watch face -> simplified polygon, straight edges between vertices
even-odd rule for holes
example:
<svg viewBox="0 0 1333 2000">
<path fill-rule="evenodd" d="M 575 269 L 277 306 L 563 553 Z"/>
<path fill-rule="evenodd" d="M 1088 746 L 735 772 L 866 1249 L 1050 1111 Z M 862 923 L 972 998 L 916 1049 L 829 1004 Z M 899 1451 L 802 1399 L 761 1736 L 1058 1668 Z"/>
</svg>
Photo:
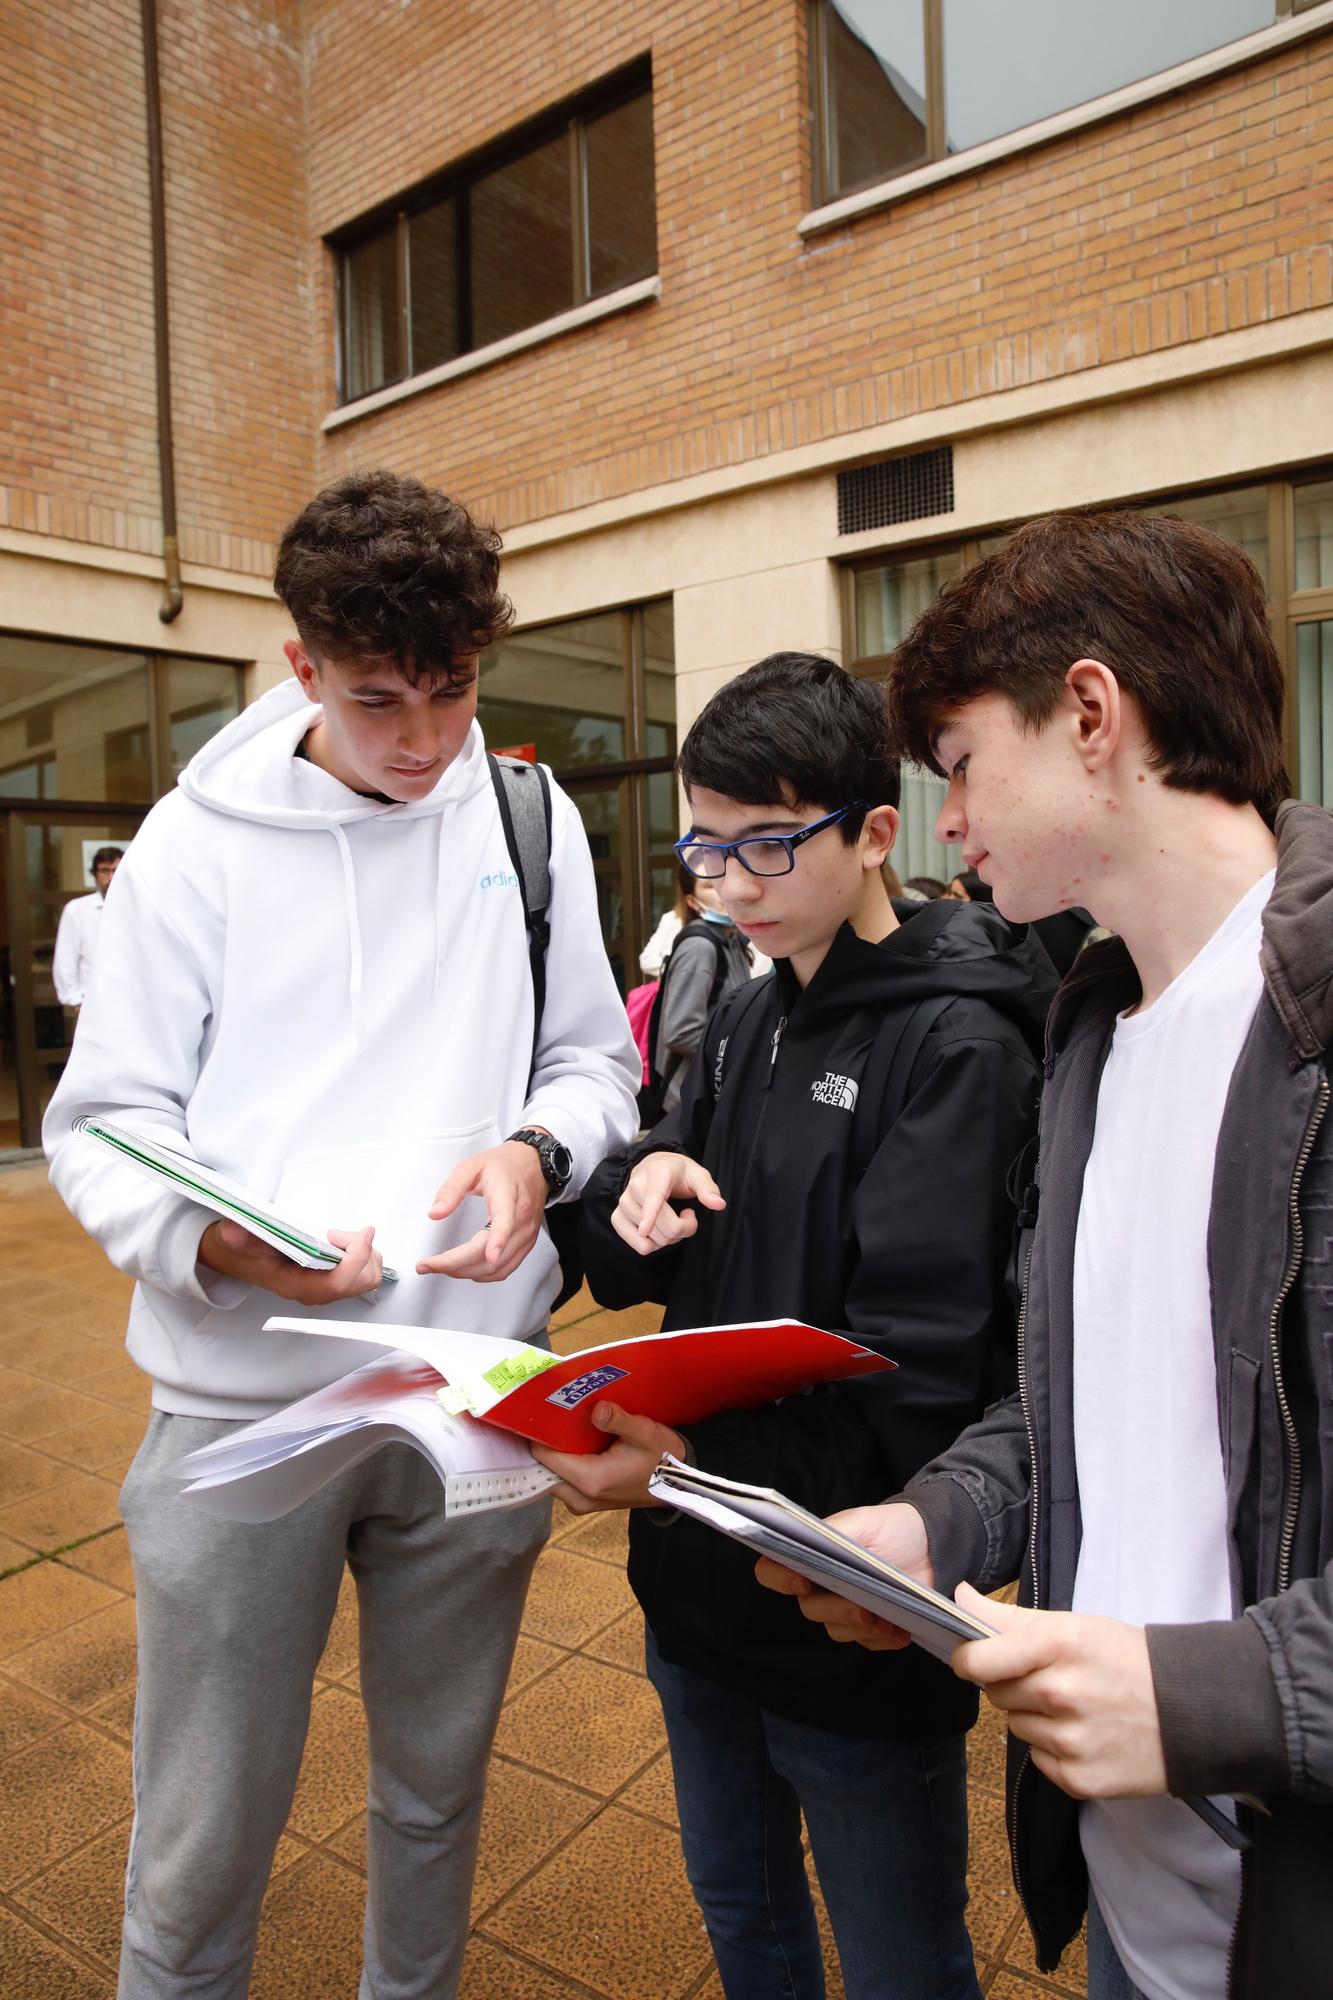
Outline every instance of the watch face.
<svg viewBox="0 0 1333 2000">
<path fill-rule="evenodd" d="M 560 1187 L 566 1185 L 572 1175 L 573 1165 L 572 1154 L 566 1146 L 557 1141 L 552 1142 L 547 1152 L 547 1159 L 552 1174 Z"/>
</svg>

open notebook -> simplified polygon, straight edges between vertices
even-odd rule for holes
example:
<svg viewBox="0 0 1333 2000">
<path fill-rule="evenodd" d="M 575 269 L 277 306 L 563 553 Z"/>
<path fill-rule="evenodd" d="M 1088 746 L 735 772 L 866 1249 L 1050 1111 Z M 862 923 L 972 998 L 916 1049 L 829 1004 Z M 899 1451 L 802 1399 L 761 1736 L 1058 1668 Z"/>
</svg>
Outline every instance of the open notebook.
<svg viewBox="0 0 1333 2000">
<path fill-rule="evenodd" d="M 288 1511 L 339 1472 L 388 1442 L 408 1442 L 427 1455 L 445 1483 L 449 1506 L 473 1508 L 520 1504 L 556 1483 L 532 1458 L 525 1438 L 577 1453 L 604 1450 L 610 1440 L 592 1424 L 591 1411 L 602 1396 L 669 1425 L 685 1424 L 724 1409 L 768 1402 L 814 1384 L 889 1369 L 895 1364 L 846 1338 L 786 1320 L 680 1331 L 613 1343 L 561 1358 L 529 1344 L 466 1332 L 363 1321 L 279 1317 L 266 1321 L 266 1330 L 381 1344 L 395 1352 L 183 1459 L 187 1495 L 223 1517 L 258 1522 Z"/>
</svg>

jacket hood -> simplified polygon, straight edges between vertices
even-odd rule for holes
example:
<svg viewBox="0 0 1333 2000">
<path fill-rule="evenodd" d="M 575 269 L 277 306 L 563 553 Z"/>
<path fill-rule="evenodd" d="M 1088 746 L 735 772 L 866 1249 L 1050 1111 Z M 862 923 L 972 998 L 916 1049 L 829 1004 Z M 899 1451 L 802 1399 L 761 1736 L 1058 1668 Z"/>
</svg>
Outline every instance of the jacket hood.
<svg viewBox="0 0 1333 2000">
<path fill-rule="evenodd" d="M 264 694 L 208 742 L 183 770 L 178 785 L 190 799 L 209 810 L 288 832 L 328 834 L 336 844 L 341 866 L 345 925 L 348 939 L 349 991 L 354 1030 L 361 1035 L 364 965 L 357 877 L 347 828 L 371 820 L 436 819 L 440 852 L 436 873 L 434 992 L 441 986 L 444 928 L 442 909 L 446 891 L 445 843 L 458 805 L 490 784 L 483 737 L 475 720 L 460 752 L 428 795 L 419 801 L 388 804 L 353 791 L 323 769 L 295 753 L 302 736 L 323 717 L 293 678 Z"/>
<path fill-rule="evenodd" d="M 330 831 L 335 827 L 389 813 L 399 818 L 427 817 L 461 801 L 488 783 L 483 741 L 475 721 L 463 747 L 430 793 L 420 800 L 389 805 L 356 793 L 309 760 L 294 754 L 303 736 L 322 719 L 323 709 L 310 703 L 293 677 L 262 695 L 196 753 L 180 776 L 179 786 L 194 802 L 233 817 L 298 831 Z"/>
<path fill-rule="evenodd" d="M 1301 1063 L 1318 1059 L 1333 1042 L 1333 828 L 1333 813 L 1305 802 L 1286 801 L 1277 813 L 1278 854 L 1274 890 L 1262 914 L 1261 964 L 1266 991 Z M 1067 1042 L 1080 1012 L 1091 1003 L 1099 1016 L 1116 1014 L 1133 1005 L 1142 990 L 1137 971 L 1123 940 L 1113 936 L 1085 948 L 1059 991 L 1049 1026 L 1049 1055 Z"/>
<path fill-rule="evenodd" d="M 992 905 L 937 900 L 923 906 L 882 943 L 869 943 L 844 924 L 808 987 L 802 992 L 785 960 L 774 968 L 788 1013 L 788 1036 L 823 1031 L 829 1021 L 866 1002 L 913 1005 L 937 995 L 974 996 L 1009 1016 L 1040 1055 L 1045 1017 L 1058 983 L 1053 966 L 1036 934 L 1025 926 L 1009 924 Z"/>
</svg>

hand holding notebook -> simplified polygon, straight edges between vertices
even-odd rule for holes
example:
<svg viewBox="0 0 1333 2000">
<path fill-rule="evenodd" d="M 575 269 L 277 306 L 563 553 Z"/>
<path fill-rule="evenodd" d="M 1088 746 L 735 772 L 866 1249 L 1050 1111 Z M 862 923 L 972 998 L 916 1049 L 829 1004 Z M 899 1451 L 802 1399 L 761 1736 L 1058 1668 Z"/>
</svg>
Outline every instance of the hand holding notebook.
<svg viewBox="0 0 1333 2000">
<path fill-rule="evenodd" d="M 895 1364 L 843 1337 L 788 1321 L 687 1330 L 614 1343 L 562 1358 L 529 1344 L 460 1331 L 362 1321 L 278 1317 L 266 1328 L 376 1344 L 396 1350 L 388 1373 L 377 1362 L 183 1460 L 190 1493 L 216 1513 L 242 1520 L 272 1519 L 315 1491 L 337 1472 L 387 1441 L 409 1441 L 433 1460 L 453 1500 L 450 1476 L 467 1480 L 467 1506 L 516 1504 L 554 1486 L 556 1477 L 534 1463 L 525 1438 L 568 1452 L 600 1452 L 609 1440 L 592 1422 L 592 1409 L 608 1392 L 625 1408 L 669 1424 L 686 1423 L 728 1408 L 769 1401 L 820 1382 L 889 1369 Z M 505 1474 L 491 1498 L 482 1475 Z M 300 1473 L 282 1468 L 302 1460 Z"/>
</svg>

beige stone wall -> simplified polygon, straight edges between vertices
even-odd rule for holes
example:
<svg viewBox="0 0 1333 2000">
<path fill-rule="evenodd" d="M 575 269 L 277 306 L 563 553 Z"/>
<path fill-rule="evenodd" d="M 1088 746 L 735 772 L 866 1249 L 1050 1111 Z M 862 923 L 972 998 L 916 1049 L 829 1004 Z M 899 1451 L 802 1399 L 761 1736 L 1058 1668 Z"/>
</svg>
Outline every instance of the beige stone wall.
<svg viewBox="0 0 1333 2000">
<path fill-rule="evenodd" d="M 1219 371 L 1160 382 L 1152 366 L 1137 364 L 1138 391 L 1125 379 L 1118 393 L 1063 406 L 1054 388 L 1023 411 L 997 397 L 962 412 L 955 452 L 956 509 L 949 515 L 867 535 L 837 535 L 834 474 L 819 467 L 709 495 L 701 480 L 689 505 L 675 506 L 672 489 L 659 489 L 593 529 L 577 514 L 509 536 L 505 575 L 522 623 L 540 623 L 637 596 L 674 595 L 679 718 L 682 729 L 721 682 L 770 650 L 791 647 L 843 655 L 839 568 L 850 557 L 981 531 L 1049 509 L 1246 480 L 1333 453 L 1333 314 L 1331 309 L 1309 328 L 1322 337 L 1310 347 L 1240 367 L 1231 351 L 1213 353 Z"/>
</svg>

